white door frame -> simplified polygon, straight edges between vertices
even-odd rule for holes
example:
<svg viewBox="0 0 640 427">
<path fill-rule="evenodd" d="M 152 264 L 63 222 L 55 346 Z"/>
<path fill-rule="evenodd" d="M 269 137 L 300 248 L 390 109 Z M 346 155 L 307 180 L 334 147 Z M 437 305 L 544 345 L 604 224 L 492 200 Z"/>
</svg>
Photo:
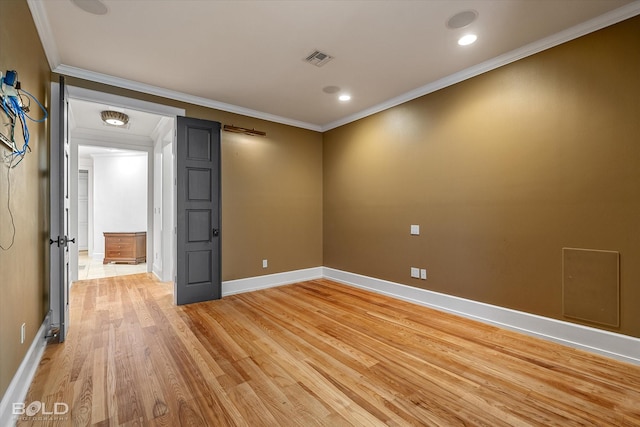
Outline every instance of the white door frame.
<svg viewBox="0 0 640 427">
<path fill-rule="evenodd" d="M 86 229 L 86 250 L 89 251 L 90 247 L 89 240 L 90 222 L 90 215 L 89 206 L 92 201 L 90 189 L 91 177 L 90 178 L 91 173 L 90 168 L 85 166 L 79 166 L 79 172 L 77 176 L 78 181 L 80 182 L 81 173 L 84 171 L 86 174 L 86 185 L 87 189 L 86 200 L 87 224 Z M 81 248 L 80 227 L 78 228 L 77 241 L 78 251 L 85 250 L 85 249 Z M 79 220 L 80 218 L 78 212 L 78 227 L 80 222 Z M 78 184 L 78 194 L 80 189 Z M 80 209 L 80 203 L 78 204 Z M 78 198 L 79 200 L 79 193 Z"/>
<path fill-rule="evenodd" d="M 185 110 L 180 108 L 150 102 L 72 86 L 68 86 L 69 98 L 108 105 L 121 108 L 125 108 L 170 117 L 175 121 L 175 117 L 185 115 Z M 154 227 L 153 222 L 154 194 L 153 190 L 154 170 L 154 145 L 133 147 L 132 145 L 119 143 L 110 144 L 103 142 L 96 142 L 96 145 L 143 151 L 147 152 L 148 169 L 147 192 L 148 196 L 147 205 L 147 261 L 147 271 L 152 272 L 154 247 L 153 234 Z M 71 179 L 70 236 L 76 236 L 78 230 L 77 179 Z M 70 173 L 71 177 L 78 177 L 78 139 L 71 137 L 71 156 Z M 78 280 L 78 254 L 77 247 L 72 247 L 70 263 L 72 275 L 71 282 Z M 89 145 L 86 140 L 81 145 Z"/>
<path fill-rule="evenodd" d="M 94 249 L 93 240 L 93 196 L 93 166 L 86 164 L 79 164 L 79 170 L 84 170 L 88 171 L 88 186 L 89 184 L 88 193 L 88 243 L 88 254 L 90 258 L 93 253 Z"/>
</svg>

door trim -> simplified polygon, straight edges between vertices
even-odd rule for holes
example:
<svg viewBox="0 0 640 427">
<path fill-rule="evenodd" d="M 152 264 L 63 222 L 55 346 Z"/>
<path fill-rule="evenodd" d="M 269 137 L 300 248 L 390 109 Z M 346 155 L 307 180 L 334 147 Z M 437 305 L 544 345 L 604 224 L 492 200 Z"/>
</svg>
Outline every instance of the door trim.
<svg viewBox="0 0 640 427">
<path fill-rule="evenodd" d="M 175 121 L 177 116 L 185 116 L 184 109 L 122 96 L 92 90 L 66 84 L 69 99 L 77 99 L 86 101 L 106 104 L 122 108 L 128 108 L 170 117 Z M 150 163 L 148 169 L 148 202 L 147 213 L 148 217 L 147 234 L 151 239 L 148 243 L 147 256 L 153 260 L 153 146 L 149 146 L 148 159 Z M 71 137 L 70 146 L 71 153 L 70 176 L 77 176 L 78 170 L 77 149 L 78 143 Z M 78 254 L 75 250 L 70 253 L 71 270 L 75 275 L 71 280 L 77 280 Z M 70 233 L 77 233 L 77 202 L 74 209 L 71 205 Z M 53 320 L 60 315 L 59 310 L 56 304 L 50 304 L 51 319 Z M 52 100 L 59 92 L 59 83 L 54 81 L 51 85 Z M 56 163 L 51 163 L 49 172 L 54 173 L 61 166 Z M 51 276 L 55 273 L 55 269 L 50 265 L 48 275 L 51 284 Z M 58 291 L 50 288 L 50 302 Z M 70 188 L 72 199 L 77 195 L 77 189 Z M 77 187 L 77 180 L 71 179 L 69 184 Z M 53 130 L 57 129 L 57 124 L 53 119 L 51 126 Z M 173 143 L 175 153 L 175 136 Z M 173 196 L 175 200 L 175 190 Z"/>
</svg>

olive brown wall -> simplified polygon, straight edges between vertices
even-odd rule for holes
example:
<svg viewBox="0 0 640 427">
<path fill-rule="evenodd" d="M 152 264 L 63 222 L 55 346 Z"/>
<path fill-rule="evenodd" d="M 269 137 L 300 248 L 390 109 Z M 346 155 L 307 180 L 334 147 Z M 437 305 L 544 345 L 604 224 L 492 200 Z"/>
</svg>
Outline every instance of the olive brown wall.
<svg viewBox="0 0 640 427">
<path fill-rule="evenodd" d="M 0 250 L 0 397 L 4 394 L 42 323 L 48 309 L 48 224 L 49 219 L 48 176 L 48 124 L 28 122 L 31 151 L 19 165 L 9 171 L 3 157 L 10 153 L 3 144 L 0 148 L 0 243 L 5 249 L 10 245 L 13 233 L 7 203 L 10 179 L 10 205 L 16 230 L 14 245 L 8 250 Z M 48 108 L 50 70 L 26 1 L 0 1 L 0 71 L 16 70 L 23 89 L 31 93 Z M 30 116 L 41 119 L 42 113 L 33 101 Z M 16 127 L 16 140 L 21 147 L 23 141 L 19 123 Z M 24 344 L 20 340 L 20 329 L 24 322 L 26 331 Z"/>
<path fill-rule="evenodd" d="M 65 82 L 69 85 L 185 109 L 187 116 L 266 131 L 267 137 L 255 137 L 221 131 L 222 217 L 222 277 L 224 281 L 322 266 L 322 137 L 321 133 L 141 93 L 74 78 L 67 77 Z M 268 268 L 262 269 L 262 259 L 268 259 Z M 58 82 L 58 76 L 54 74 L 51 79 Z"/>
<path fill-rule="evenodd" d="M 566 321 L 562 314 L 562 247 L 620 251 L 621 326 L 611 330 L 640 338 L 640 184 L 640 17 L 636 17 L 404 104 L 324 133 L 324 201 L 323 205 L 324 261 L 325 266 Z M 428 280 L 410 279 L 410 266 L 427 268 Z M 410 224 L 420 224 L 420 236 L 409 236 Z"/>
</svg>

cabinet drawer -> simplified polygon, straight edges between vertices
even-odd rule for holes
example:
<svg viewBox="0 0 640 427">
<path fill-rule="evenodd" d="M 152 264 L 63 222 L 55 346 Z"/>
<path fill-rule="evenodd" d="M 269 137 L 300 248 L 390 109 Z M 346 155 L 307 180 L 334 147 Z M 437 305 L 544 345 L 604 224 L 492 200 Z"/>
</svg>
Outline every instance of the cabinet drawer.
<svg viewBox="0 0 640 427">
<path fill-rule="evenodd" d="M 130 258 L 134 257 L 134 254 L 132 249 L 126 250 L 113 249 L 109 249 L 106 254 L 107 258 Z"/>
<path fill-rule="evenodd" d="M 114 243 L 131 242 L 132 238 L 128 237 L 110 237 L 106 238 L 106 240 L 107 243 Z"/>
<path fill-rule="evenodd" d="M 128 241 L 129 242 L 107 242 L 106 246 L 107 250 L 107 251 L 112 250 L 132 250 L 134 246 L 132 242 Z"/>
</svg>

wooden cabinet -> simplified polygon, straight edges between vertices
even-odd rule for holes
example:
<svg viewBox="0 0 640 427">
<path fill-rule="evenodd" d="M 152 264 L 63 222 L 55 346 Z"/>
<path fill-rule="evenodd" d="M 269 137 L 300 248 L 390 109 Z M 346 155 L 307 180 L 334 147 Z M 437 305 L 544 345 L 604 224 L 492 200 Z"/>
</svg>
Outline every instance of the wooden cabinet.
<svg viewBox="0 0 640 427">
<path fill-rule="evenodd" d="M 114 262 L 137 264 L 142 262 L 146 262 L 146 232 L 104 232 L 105 246 L 105 256 L 103 260 L 103 264 Z"/>
</svg>

